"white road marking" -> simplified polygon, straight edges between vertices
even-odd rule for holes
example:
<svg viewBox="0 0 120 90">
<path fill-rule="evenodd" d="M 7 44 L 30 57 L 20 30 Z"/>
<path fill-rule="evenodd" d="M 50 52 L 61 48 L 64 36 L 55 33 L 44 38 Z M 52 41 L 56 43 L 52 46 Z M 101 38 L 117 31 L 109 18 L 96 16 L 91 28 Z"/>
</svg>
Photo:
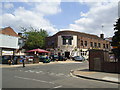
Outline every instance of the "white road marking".
<svg viewBox="0 0 120 90">
<path fill-rule="evenodd" d="M 28 71 L 32 73 L 35 71 L 29 70 Z"/>
<path fill-rule="evenodd" d="M 39 73 L 41 72 L 37 72 L 35 73 Z"/>
<path fill-rule="evenodd" d="M 58 74 L 59 76 L 64 75 L 63 73 L 60 73 Z"/>
<path fill-rule="evenodd" d="M 55 73 L 51 73 L 48 75 L 55 75 Z"/>
<path fill-rule="evenodd" d="M 24 71 L 27 72 L 29 71 Z"/>
<path fill-rule="evenodd" d="M 40 80 L 29 78 L 22 77 L 16 76 L 13 77 L 17 78 L 27 80 L 37 81 L 40 82 L 52 84 L 56 84 L 52 82 L 48 82 L 46 81 Z"/>
<path fill-rule="evenodd" d="M 52 87 L 55 88 L 61 88 L 63 86 L 55 86 L 57 87 Z"/>
</svg>

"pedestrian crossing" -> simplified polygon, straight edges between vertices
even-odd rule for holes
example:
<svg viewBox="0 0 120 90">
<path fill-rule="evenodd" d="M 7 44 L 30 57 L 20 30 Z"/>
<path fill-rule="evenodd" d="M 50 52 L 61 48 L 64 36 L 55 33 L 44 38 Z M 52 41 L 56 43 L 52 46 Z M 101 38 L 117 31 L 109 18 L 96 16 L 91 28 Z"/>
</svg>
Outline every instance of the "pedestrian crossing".
<svg viewBox="0 0 120 90">
<path fill-rule="evenodd" d="M 31 73 L 44 75 L 46 74 L 50 76 L 65 77 L 71 77 L 71 75 L 69 74 L 65 75 L 67 74 L 61 73 L 57 73 L 49 72 L 41 71 L 29 70 L 19 70 L 20 72 Z"/>
<path fill-rule="evenodd" d="M 69 74 L 65 75 L 64 73 L 57 73 L 49 72 L 41 71 L 29 70 L 18 70 L 21 72 L 29 73 L 33 74 L 31 73 L 44 75 L 46 74 L 50 76 L 65 77 L 71 77 L 71 75 Z"/>
</svg>

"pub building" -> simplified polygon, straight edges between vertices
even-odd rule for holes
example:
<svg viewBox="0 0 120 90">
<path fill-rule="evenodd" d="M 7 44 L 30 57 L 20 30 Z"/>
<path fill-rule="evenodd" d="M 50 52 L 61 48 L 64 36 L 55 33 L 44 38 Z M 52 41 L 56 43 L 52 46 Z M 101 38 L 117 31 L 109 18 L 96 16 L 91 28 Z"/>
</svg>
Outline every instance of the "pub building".
<svg viewBox="0 0 120 90">
<path fill-rule="evenodd" d="M 100 37 L 99 37 L 96 35 L 90 34 L 74 31 L 66 30 L 62 30 L 64 31 L 60 31 L 55 34 L 52 36 L 47 37 L 46 40 L 46 49 L 50 51 L 54 54 L 55 54 L 59 55 L 57 54 L 63 55 L 68 58 L 75 56 L 81 56 L 79 55 L 86 57 L 84 58 L 88 59 L 89 49 L 98 49 L 105 50 L 109 51 L 110 49 L 110 42 L 104 39 L 104 34 L 100 34 Z"/>
</svg>

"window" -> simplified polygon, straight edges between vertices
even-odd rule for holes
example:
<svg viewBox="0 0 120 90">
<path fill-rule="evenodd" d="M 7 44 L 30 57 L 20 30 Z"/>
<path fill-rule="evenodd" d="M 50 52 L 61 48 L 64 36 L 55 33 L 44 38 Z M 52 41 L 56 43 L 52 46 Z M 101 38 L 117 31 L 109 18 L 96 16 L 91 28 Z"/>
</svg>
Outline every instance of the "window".
<svg viewBox="0 0 120 90">
<path fill-rule="evenodd" d="M 69 46 L 70 45 L 72 45 L 72 40 L 70 38 L 68 41 Z"/>
<path fill-rule="evenodd" d="M 101 44 L 99 42 L 98 45 L 99 49 L 101 46 Z"/>
<path fill-rule="evenodd" d="M 66 45 L 66 41 L 67 40 L 63 39 L 63 45 Z"/>
<path fill-rule="evenodd" d="M 87 41 L 85 41 L 85 46 L 87 46 Z"/>
<path fill-rule="evenodd" d="M 109 47 L 109 45 L 107 43 L 106 46 L 107 50 Z"/>
<path fill-rule="evenodd" d="M 103 48 L 105 48 L 105 44 L 103 44 Z"/>
<path fill-rule="evenodd" d="M 95 41 L 94 45 L 95 49 L 97 47 L 97 43 Z"/>
<path fill-rule="evenodd" d="M 62 36 L 63 40 L 63 45 L 69 44 L 67 45 L 72 45 L 72 43 L 73 37 L 71 36 Z"/>
<path fill-rule="evenodd" d="M 83 46 L 83 40 L 81 40 L 81 46 Z"/>
<path fill-rule="evenodd" d="M 90 42 L 90 46 L 93 47 L 93 42 Z"/>
</svg>

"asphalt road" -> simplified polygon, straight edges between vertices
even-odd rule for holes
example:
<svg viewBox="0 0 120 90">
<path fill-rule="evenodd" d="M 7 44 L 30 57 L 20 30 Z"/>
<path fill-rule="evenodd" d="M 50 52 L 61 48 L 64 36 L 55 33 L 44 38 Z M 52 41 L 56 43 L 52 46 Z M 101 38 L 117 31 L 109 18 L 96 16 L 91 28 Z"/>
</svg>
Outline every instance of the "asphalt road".
<svg viewBox="0 0 120 90">
<path fill-rule="evenodd" d="M 39 65 L 33 66 L 29 66 L 24 68 L 20 67 L 8 68 L 3 68 L 2 71 L 2 88 L 45 88 L 49 89 L 66 88 L 118 88 L 118 84 L 111 83 L 107 82 L 91 80 L 81 78 L 77 78 L 73 76 L 70 75 L 70 70 L 73 70 L 79 68 L 83 68 L 87 66 L 89 64 L 86 62 L 79 62 L 77 63 L 67 63 L 51 64 Z"/>
</svg>

